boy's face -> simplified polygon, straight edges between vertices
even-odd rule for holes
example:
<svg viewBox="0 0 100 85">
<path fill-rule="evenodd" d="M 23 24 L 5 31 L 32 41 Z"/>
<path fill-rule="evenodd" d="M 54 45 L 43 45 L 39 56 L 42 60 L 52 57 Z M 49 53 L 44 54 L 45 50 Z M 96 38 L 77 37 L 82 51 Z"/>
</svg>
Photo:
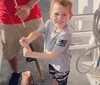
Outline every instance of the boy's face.
<svg viewBox="0 0 100 85">
<path fill-rule="evenodd" d="M 50 17 L 53 21 L 56 27 L 59 28 L 63 28 L 67 23 L 71 16 L 71 14 L 69 10 L 69 6 L 63 6 L 57 3 L 56 2 L 53 6 L 52 11 L 51 9 Z"/>
</svg>

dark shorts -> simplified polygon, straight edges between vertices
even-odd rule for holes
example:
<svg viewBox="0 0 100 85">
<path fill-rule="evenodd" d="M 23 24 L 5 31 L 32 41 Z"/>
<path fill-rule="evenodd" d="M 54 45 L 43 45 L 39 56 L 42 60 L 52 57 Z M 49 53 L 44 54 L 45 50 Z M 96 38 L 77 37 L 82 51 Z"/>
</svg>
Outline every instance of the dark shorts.
<svg viewBox="0 0 100 85">
<path fill-rule="evenodd" d="M 53 66 L 49 64 L 49 72 L 50 78 L 55 79 L 57 80 L 58 84 L 59 85 L 67 85 L 67 81 L 68 77 L 70 71 L 66 71 L 65 73 L 61 72 L 58 72 Z"/>
</svg>

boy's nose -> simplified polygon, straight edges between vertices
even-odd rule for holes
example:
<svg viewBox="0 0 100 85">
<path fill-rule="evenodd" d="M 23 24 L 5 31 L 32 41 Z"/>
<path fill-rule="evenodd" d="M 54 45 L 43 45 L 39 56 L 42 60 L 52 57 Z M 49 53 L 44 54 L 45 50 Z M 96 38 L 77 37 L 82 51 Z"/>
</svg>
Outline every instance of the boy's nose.
<svg viewBox="0 0 100 85">
<path fill-rule="evenodd" d="M 63 18 L 62 17 L 60 14 L 58 17 L 59 20 Z"/>
</svg>

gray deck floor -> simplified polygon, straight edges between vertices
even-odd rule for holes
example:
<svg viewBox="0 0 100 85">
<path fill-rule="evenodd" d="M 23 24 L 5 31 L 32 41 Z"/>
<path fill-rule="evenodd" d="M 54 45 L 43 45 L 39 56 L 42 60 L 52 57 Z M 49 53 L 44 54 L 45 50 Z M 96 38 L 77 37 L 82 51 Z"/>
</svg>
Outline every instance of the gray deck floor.
<svg viewBox="0 0 100 85">
<path fill-rule="evenodd" d="M 86 75 L 79 74 L 76 70 L 76 60 L 79 55 L 80 52 L 81 54 L 81 51 L 79 50 L 75 51 L 71 51 L 72 55 L 71 64 L 71 70 L 68 81 L 68 85 L 90 85 L 89 81 Z M 42 71 L 43 77 L 44 75 L 45 80 L 46 81 L 42 82 L 40 77 L 37 71 L 37 69 L 35 65 L 35 62 L 31 63 L 29 63 L 30 67 L 31 67 L 31 72 L 32 72 L 35 83 L 35 85 L 52 85 L 51 82 L 51 81 L 48 74 L 48 65 L 45 61 L 41 60 L 39 60 L 40 66 Z M 0 73 L 0 85 L 7 85 L 8 82 L 12 71 L 11 70 L 9 66 L 7 61 L 3 59 L 2 67 Z M 21 53 L 21 52 L 20 50 L 19 56 L 18 60 L 19 58 L 19 67 L 20 71 L 30 70 L 29 68 L 27 69 L 25 68 L 27 68 L 24 58 Z"/>
</svg>

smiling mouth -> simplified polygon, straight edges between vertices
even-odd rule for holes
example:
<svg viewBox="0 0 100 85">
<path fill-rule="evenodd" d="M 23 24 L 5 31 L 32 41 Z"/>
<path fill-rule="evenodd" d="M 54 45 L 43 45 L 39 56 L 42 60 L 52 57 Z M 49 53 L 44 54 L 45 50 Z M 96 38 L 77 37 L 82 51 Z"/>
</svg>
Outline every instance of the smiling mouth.
<svg viewBox="0 0 100 85">
<path fill-rule="evenodd" d="M 55 22 L 58 24 L 62 24 L 64 22 Z"/>
</svg>

